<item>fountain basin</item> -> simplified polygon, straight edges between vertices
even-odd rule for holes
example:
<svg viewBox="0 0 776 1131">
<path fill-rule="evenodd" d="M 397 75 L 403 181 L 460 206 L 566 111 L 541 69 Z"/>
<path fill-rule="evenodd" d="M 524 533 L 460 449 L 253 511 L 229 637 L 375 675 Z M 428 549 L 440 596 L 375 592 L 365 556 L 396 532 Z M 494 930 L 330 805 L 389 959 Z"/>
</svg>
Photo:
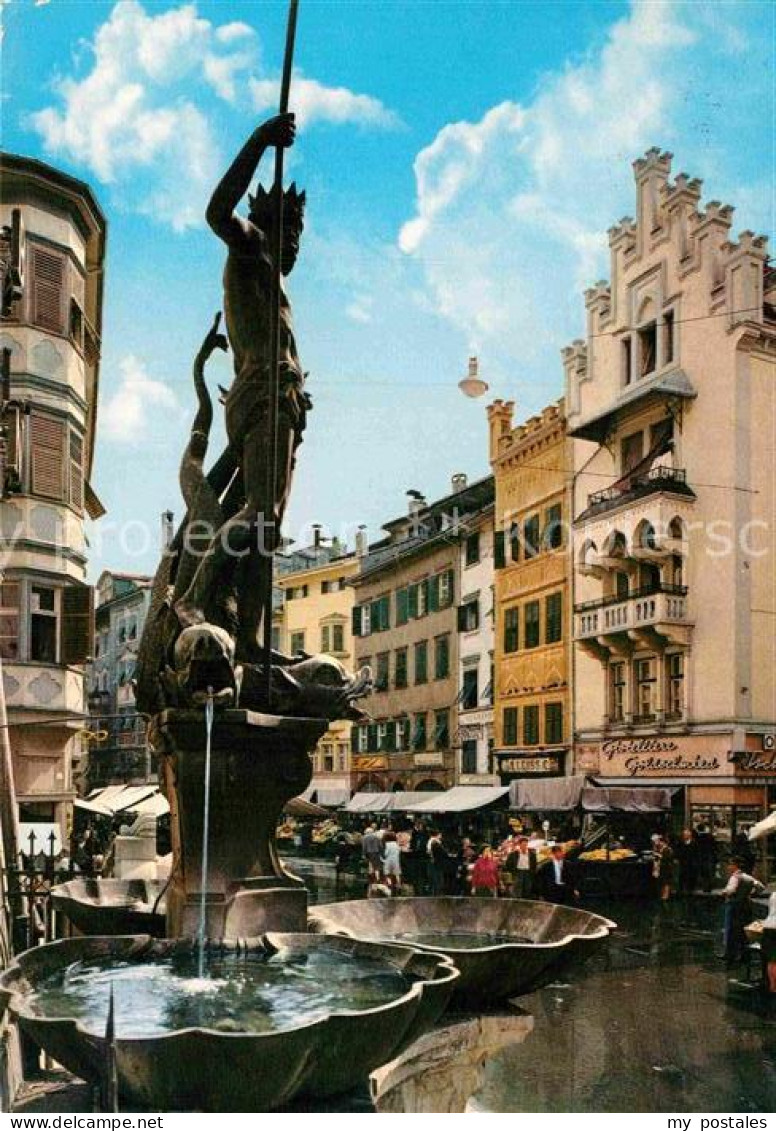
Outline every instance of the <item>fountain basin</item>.
<svg viewBox="0 0 776 1131">
<path fill-rule="evenodd" d="M 324 1096 L 346 1091 L 363 1082 L 376 1067 L 393 1059 L 437 1020 L 447 1006 L 458 973 L 450 960 L 441 955 L 402 946 L 322 935 L 268 934 L 263 939 L 217 944 L 221 948 L 255 956 L 268 953 L 293 959 L 324 951 L 346 964 L 358 958 L 379 960 L 411 980 L 406 992 L 382 1005 L 361 1010 L 335 1009 L 319 1019 L 266 1032 L 239 1032 L 193 1027 L 148 1037 L 122 1037 L 122 1018 L 117 1008 L 115 1051 L 120 1093 L 129 1110 L 182 1111 L 265 1111 L 287 1104 L 297 1095 Z M 72 1072 L 96 1086 L 104 1076 L 108 1043 L 75 1016 L 40 1016 L 33 998 L 45 982 L 77 962 L 143 963 L 196 949 L 193 940 L 154 940 L 147 936 L 68 939 L 24 952 L 0 978 L 0 1000 L 32 1040 Z"/>
<path fill-rule="evenodd" d="M 310 912 L 309 929 L 364 940 L 388 942 L 447 954 L 461 973 L 450 1000 L 457 1007 L 473 1008 L 528 993 L 554 980 L 560 973 L 580 964 L 605 944 L 616 923 L 583 909 L 530 900 L 490 899 L 459 897 L 401 897 L 381 900 L 360 900 L 321 905 Z"/>
<path fill-rule="evenodd" d="M 165 885 L 154 881 L 81 878 L 69 881 L 53 888 L 51 894 L 54 906 L 65 915 L 75 929 L 86 935 L 112 935 L 147 934 L 158 938 L 164 936 L 166 907 L 163 892 Z"/>
</svg>

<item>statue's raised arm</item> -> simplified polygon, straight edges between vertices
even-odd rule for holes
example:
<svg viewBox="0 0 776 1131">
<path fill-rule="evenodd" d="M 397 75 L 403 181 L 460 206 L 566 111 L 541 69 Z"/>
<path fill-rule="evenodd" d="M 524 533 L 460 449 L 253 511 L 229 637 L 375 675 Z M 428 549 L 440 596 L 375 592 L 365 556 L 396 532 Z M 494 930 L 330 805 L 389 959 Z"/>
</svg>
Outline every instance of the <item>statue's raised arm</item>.
<svg viewBox="0 0 776 1131">
<path fill-rule="evenodd" d="M 207 222 L 214 232 L 230 246 L 239 246 L 250 233 L 251 224 L 235 214 L 235 209 L 246 194 L 262 158 L 268 148 L 289 147 L 294 143 L 296 130 L 294 114 L 288 113 L 271 118 L 256 129 L 240 151 L 215 189 L 206 211 Z"/>
</svg>

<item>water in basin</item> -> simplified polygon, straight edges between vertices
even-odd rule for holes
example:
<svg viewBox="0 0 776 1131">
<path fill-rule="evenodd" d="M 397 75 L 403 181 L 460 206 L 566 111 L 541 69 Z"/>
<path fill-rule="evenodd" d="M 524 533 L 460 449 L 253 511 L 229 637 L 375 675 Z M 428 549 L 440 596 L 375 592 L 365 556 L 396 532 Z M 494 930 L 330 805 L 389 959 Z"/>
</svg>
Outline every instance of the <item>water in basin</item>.
<svg viewBox="0 0 776 1131">
<path fill-rule="evenodd" d="M 179 953 L 147 961 L 123 962 L 107 959 L 75 963 L 41 981 L 28 1002 L 38 1017 L 76 1017 L 85 1029 L 100 1036 L 104 1035 L 111 984 L 115 1001 L 116 1033 L 119 1038 L 156 1036 L 190 1027 L 203 1027 L 228 1032 L 269 1032 L 308 1023 L 334 1011 L 370 1009 L 407 994 L 414 981 L 382 959 L 352 957 L 336 951 L 317 950 L 298 954 L 276 954 L 272 956 L 233 954 L 206 956 L 204 977 L 199 978 L 197 955 Z"/>
<path fill-rule="evenodd" d="M 386 941 L 393 941 L 411 943 L 418 945 L 437 947 L 444 951 L 451 949 L 472 950 L 495 946 L 522 943 L 531 943 L 532 939 L 522 936 L 483 932 L 424 932 L 403 932 L 384 937 Z"/>
</svg>

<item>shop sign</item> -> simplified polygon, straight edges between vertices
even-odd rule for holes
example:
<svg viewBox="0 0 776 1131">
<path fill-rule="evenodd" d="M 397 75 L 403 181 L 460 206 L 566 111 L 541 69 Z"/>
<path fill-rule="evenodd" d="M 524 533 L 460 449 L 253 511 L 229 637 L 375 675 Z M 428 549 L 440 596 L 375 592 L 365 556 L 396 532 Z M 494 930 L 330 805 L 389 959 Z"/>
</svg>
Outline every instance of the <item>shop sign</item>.
<svg viewBox="0 0 776 1131">
<path fill-rule="evenodd" d="M 598 744 L 581 744 L 576 746 L 574 764 L 576 772 L 590 774 L 594 774 L 600 772 L 600 748 Z"/>
<path fill-rule="evenodd" d="M 601 743 L 601 773 L 617 774 L 622 773 L 635 778 L 659 775 L 712 774 L 723 769 L 725 760 L 721 752 L 715 752 L 713 748 L 714 743 L 699 735 L 697 740 L 655 737 L 610 739 Z"/>
<path fill-rule="evenodd" d="M 499 773 L 504 777 L 522 777 L 530 775 L 552 775 L 559 776 L 562 772 L 562 754 L 532 755 L 523 756 L 519 755 L 499 754 Z"/>
<path fill-rule="evenodd" d="M 368 772 L 380 770 L 384 770 L 388 768 L 388 758 L 379 756 L 354 756 L 352 759 L 352 770 L 358 772 Z"/>
<path fill-rule="evenodd" d="M 444 766 L 444 753 L 441 751 L 434 752 L 426 752 L 414 754 L 414 766 Z"/>
<path fill-rule="evenodd" d="M 776 751 L 764 751 L 747 750 L 735 752 L 731 755 L 731 761 L 735 763 L 738 772 L 745 774 L 757 773 L 776 774 Z"/>
</svg>

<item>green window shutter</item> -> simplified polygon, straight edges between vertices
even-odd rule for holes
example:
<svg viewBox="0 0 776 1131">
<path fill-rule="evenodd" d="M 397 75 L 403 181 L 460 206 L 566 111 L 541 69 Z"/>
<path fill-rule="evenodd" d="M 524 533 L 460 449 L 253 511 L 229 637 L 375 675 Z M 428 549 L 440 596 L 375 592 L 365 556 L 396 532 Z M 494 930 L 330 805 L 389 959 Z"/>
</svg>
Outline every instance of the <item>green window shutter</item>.
<svg viewBox="0 0 776 1131">
<path fill-rule="evenodd" d="M 494 533 L 494 569 L 503 569 L 506 563 L 505 556 L 505 534 L 503 530 L 496 530 Z"/>
<path fill-rule="evenodd" d="M 397 591 L 396 598 L 396 621 L 397 625 L 402 625 L 406 623 L 409 617 L 409 593 L 406 587 Z"/>
<path fill-rule="evenodd" d="M 505 745 L 510 746 L 516 746 L 518 741 L 518 709 L 514 707 L 504 708 L 503 717 L 503 740 Z"/>
<path fill-rule="evenodd" d="M 387 723 L 386 748 L 389 752 L 395 752 L 397 749 L 397 723 L 394 721 L 390 721 Z"/>
<path fill-rule="evenodd" d="M 423 615 L 425 615 L 429 612 L 430 590 L 431 590 L 430 579 L 426 578 L 420 583 L 423 593 L 422 599 L 420 603 L 423 609 Z"/>
<path fill-rule="evenodd" d="M 381 598 L 381 624 L 382 630 L 389 630 L 391 626 L 390 607 L 390 595 L 388 594 Z"/>
<path fill-rule="evenodd" d="M 436 575 L 426 581 L 428 589 L 427 592 L 427 608 L 429 612 L 435 612 L 439 610 L 440 606 L 440 585 L 441 575 Z"/>
<path fill-rule="evenodd" d="M 352 632 L 355 637 L 361 636 L 362 612 L 361 606 L 356 605 L 352 611 Z"/>
<path fill-rule="evenodd" d="M 408 613 L 409 617 L 414 619 L 418 617 L 418 593 L 419 587 L 417 584 L 409 587 L 407 592 L 408 596 Z"/>
<path fill-rule="evenodd" d="M 510 653 L 518 651 L 519 647 L 519 607 L 513 607 L 505 611 L 504 618 L 504 653 Z"/>
<path fill-rule="evenodd" d="M 525 604 L 525 610 L 524 643 L 526 648 L 530 648 L 537 647 L 540 643 L 540 606 L 538 601 L 532 601 Z"/>
</svg>

